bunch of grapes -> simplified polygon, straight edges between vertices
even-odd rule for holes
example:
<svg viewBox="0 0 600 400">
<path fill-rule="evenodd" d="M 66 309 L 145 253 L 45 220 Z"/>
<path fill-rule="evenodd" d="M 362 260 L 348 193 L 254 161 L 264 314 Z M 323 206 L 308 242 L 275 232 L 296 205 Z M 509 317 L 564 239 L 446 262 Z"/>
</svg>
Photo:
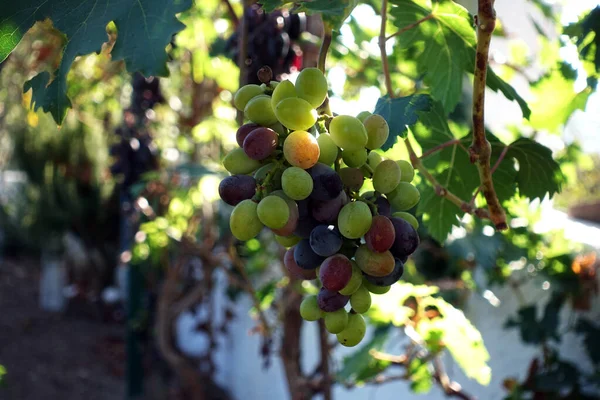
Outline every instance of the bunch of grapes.
<svg viewBox="0 0 600 400">
<path fill-rule="evenodd" d="M 327 82 L 322 72 L 315 68 L 307 68 L 300 73 L 295 85 L 289 81 L 275 82 L 266 80 L 262 85 L 249 84 L 241 88 L 234 97 L 234 105 L 243 112 L 249 122 L 239 128 L 236 138 L 239 146 L 224 157 L 223 164 L 231 174 L 220 183 L 219 192 L 223 201 L 235 207 L 230 218 L 230 230 L 237 239 L 246 241 L 257 236 L 265 226 L 274 231 L 277 242 L 288 248 L 283 261 L 292 277 L 315 281 L 319 289 L 318 295 L 305 297 L 299 309 L 304 320 L 313 321 L 323 318 L 327 330 L 336 335 L 341 344 L 349 347 L 357 345 L 364 337 L 366 326 L 362 315 L 371 307 L 371 294 L 384 294 L 402 277 L 405 261 L 418 247 L 417 220 L 406 211 L 418 204 L 421 195 L 411 183 L 415 172 L 409 162 L 385 159 L 375 151 L 384 144 L 389 134 L 388 124 L 381 116 L 363 112 L 356 117 L 345 115 L 319 117 L 316 109 L 326 100 Z M 373 191 L 360 191 L 367 178 L 372 181 Z"/>
</svg>

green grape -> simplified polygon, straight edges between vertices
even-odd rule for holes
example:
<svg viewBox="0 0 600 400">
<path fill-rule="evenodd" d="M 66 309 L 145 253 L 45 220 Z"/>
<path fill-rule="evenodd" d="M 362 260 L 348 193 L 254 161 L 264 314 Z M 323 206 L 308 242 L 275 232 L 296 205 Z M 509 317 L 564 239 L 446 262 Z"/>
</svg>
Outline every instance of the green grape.
<svg viewBox="0 0 600 400">
<path fill-rule="evenodd" d="M 327 95 L 328 89 L 327 81 L 322 72 L 317 68 L 304 68 L 297 77 L 296 84 L 296 91 L 299 97 L 304 99 L 310 103 L 315 108 L 319 107 L 324 101 Z"/>
<path fill-rule="evenodd" d="M 419 226 L 418 220 L 411 214 L 407 212 L 396 212 L 391 215 L 394 217 L 402 218 L 403 219 L 413 226 L 414 229 L 417 230 Z"/>
<path fill-rule="evenodd" d="M 352 309 L 358 313 L 362 314 L 367 312 L 371 305 L 371 295 L 368 289 L 364 286 L 360 286 L 356 292 L 350 296 L 350 302 Z"/>
<path fill-rule="evenodd" d="M 336 334 L 341 332 L 347 327 L 348 321 L 348 314 L 344 308 L 342 308 L 333 312 L 328 312 L 324 313 L 324 321 L 326 329 L 329 333 Z"/>
<path fill-rule="evenodd" d="M 280 123 L 278 122 L 268 127 L 273 130 L 278 134 L 280 135 L 284 135 L 287 133 L 285 127 Z"/>
<path fill-rule="evenodd" d="M 391 274 L 395 267 L 395 260 L 390 251 L 379 253 L 371 251 L 366 244 L 362 244 L 356 251 L 355 256 L 355 261 L 362 271 L 369 275 L 376 277 L 382 277 Z"/>
<path fill-rule="evenodd" d="M 289 248 L 297 244 L 302 239 L 299 237 L 294 235 L 288 236 L 283 236 L 275 235 L 275 240 L 282 246 L 286 248 Z"/>
<path fill-rule="evenodd" d="M 223 160 L 223 165 L 227 171 L 234 175 L 248 174 L 254 171 L 260 167 L 261 163 L 248 157 L 242 148 L 236 148 L 228 153 Z"/>
<path fill-rule="evenodd" d="M 340 294 L 347 296 L 351 295 L 357 291 L 362 285 L 363 275 L 361 270 L 358 266 L 355 261 L 351 260 L 352 268 L 352 273 L 351 277 L 349 281 L 344 288 L 339 291 Z"/>
<path fill-rule="evenodd" d="M 400 182 L 396 188 L 391 192 L 387 196 L 390 203 L 394 208 L 401 211 L 405 211 L 410 209 L 418 203 L 420 199 L 420 193 L 418 189 L 410 183 L 406 182 Z"/>
<path fill-rule="evenodd" d="M 278 165 L 275 163 L 269 163 L 262 166 L 256 170 L 254 174 L 254 178 L 258 183 L 263 184 L 265 180 L 268 175 L 274 168 L 278 168 Z M 282 181 L 282 175 L 283 171 L 280 169 L 276 170 L 278 171 L 274 171 L 267 186 L 268 191 L 276 190 L 281 188 Z"/>
<path fill-rule="evenodd" d="M 257 236 L 263 228 L 263 225 L 259 219 L 257 213 L 257 204 L 251 200 L 247 199 L 239 203 L 234 209 L 230 217 L 230 229 L 232 233 L 238 240 L 247 241 Z"/>
<path fill-rule="evenodd" d="M 296 167 L 290 167 L 283 172 L 282 179 L 282 184 L 283 190 L 287 196 L 294 200 L 302 200 L 307 198 L 311 193 L 313 189 L 313 181 L 310 174 L 303 169 Z"/>
<path fill-rule="evenodd" d="M 286 98 L 294 97 L 298 97 L 296 90 L 293 83 L 288 80 L 284 80 L 275 88 L 272 94 L 271 99 L 271 104 L 273 109 L 275 109 L 278 103 L 282 100 Z"/>
<path fill-rule="evenodd" d="M 396 161 L 399 166 L 401 170 L 401 181 L 406 182 L 410 182 L 413 180 L 415 173 L 414 169 L 411 163 L 405 160 L 400 160 Z"/>
<path fill-rule="evenodd" d="M 253 98 L 249 101 L 244 109 L 244 115 L 251 121 L 260 125 L 264 126 L 268 126 L 273 125 L 277 123 L 277 118 L 275 114 L 271 105 L 271 100 L 269 96 L 265 95 L 260 95 Z"/>
<path fill-rule="evenodd" d="M 338 218 L 338 228 L 343 236 L 349 239 L 357 239 L 363 236 L 370 228 L 372 220 L 371 210 L 367 204 L 361 201 L 357 201 L 346 204 L 340 211 Z"/>
<path fill-rule="evenodd" d="M 366 288 L 370 293 L 379 295 L 387 293 L 391 288 L 391 286 L 379 286 L 375 285 L 370 282 L 365 278 L 363 278 L 362 286 Z"/>
<path fill-rule="evenodd" d="M 385 119 L 379 115 L 374 114 L 366 118 L 363 122 L 368 136 L 368 140 L 366 146 L 364 146 L 371 150 L 380 148 L 387 140 L 389 135 L 389 127 Z"/>
<path fill-rule="evenodd" d="M 290 214 L 289 207 L 285 200 L 278 196 L 270 195 L 261 200 L 257 208 L 258 219 L 266 226 L 272 229 L 280 229 L 287 224 Z"/>
<path fill-rule="evenodd" d="M 355 117 L 358 119 L 362 122 L 364 122 L 365 119 L 372 115 L 372 113 L 368 111 L 362 111 Z"/>
<path fill-rule="evenodd" d="M 323 133 L 318 136 L 317 141 L 320 149 L 320 153 L 318 161 L 319 162 L 324 164 L 330 166 L 336 161 L 338 154 L 338 148 L 332 140 L 330 135 L 326 133 Z"/>
<path fill-rule="evenodd" d="M 296 131 L 305 131 L 311 128 L 316 123 L 318 116 L 316 111 L 311 104 L 301 98 L 293 97 L 289 97 L 280 101 L 275 108 L 275 114 L 280 123 L 289 129 Z"/>
<path fill-rule="evenodd" d="M 318 161 L 320 153 L 320 149 L 316 138 L 308 132 L 304 131 L 294 131 L 285 139 L 283 149 L 284 156 L 287 162 L 296 167 L 307 169 L 315 165 Z"/>
<path fill-rule="evenodd" d="M 366 324 L 363 316 L 359 314 L 355 314 L 351 313 L 348 317 L 348 323 L 346 329 L 336 335 L 338 342 L 342 345 L 346 347 L 353 347 L 357 345 L 361 342 L 365 335 L 366 331 Z"/>
<path fill-rule="evenodd" d="M 374 170 L 384 159 L 379 153 L 374 151 L 370 151 L 367 158 L 367 164 Z"/>
<path fill-rule="evenodd" d="M 304 298 L 300 305 L 300 314 L 303 319 L 307 321 L 316 321 L 320 319 L 323 313 L 318 306 L 317 298 L 315 295 L 311 295 Z"/>
<path fill-rule="evenodd" d="M 237 109 L 243 112 L 247 104 L 251 99 L 259 95 L 264 94 L 264 90 L 260 86 L 253 84 L 249 84 L 240 88 L 236 93 L 234 97 L 234 104 Z"/>
<path fill-rule="evenodd" d="M 340 115 L 332 119 L 329 126 L 329 130 L 331 137 L 336 145 L 341 148 L 352 151 L 364 148 L 367 142 L 368 138 L 366 130 L 363 124 L 357 118 L 345 115 Z"/>
<path fill-rule="evenodd" d="M 401 176 L 401 170 L 397 163 L 391 160 L 383 161 L 376 167 L 372 177 L 374 190 L 384 194 L 394 191 L 393 190 L 397 187 L 400 182 Z"/>
<path fill-rule="evenodd" d="M 345 164 L 349 167 L 358 168 L 362 166 L 366 163 L 367 159 L 367 150 L 363 148 L 361 149 L 351 151 L 346 149 L 342 150 L 342 158 Z"/>
</svg>

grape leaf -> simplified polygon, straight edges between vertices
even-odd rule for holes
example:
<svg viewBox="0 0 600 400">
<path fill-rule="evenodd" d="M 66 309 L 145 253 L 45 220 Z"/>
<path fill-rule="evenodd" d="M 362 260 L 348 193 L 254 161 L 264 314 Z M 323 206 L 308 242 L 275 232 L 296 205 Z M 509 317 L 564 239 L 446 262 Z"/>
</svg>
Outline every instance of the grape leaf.
<svg viewBox="0 0 600 400">
<path fill-rule="evenodd" d="M 65 35 L 67 42 L 62 54 L 62 59 L 52 81 L 49 72 L 42 72 L 26 83 L 25 90 L 33 89 L 32 105 L 52 114 L 56 122 L 60 124 L 71 104 L 66 94 L 67 86 L 66 78 L 74 59 L 78 56 L 100 51 L 102 44 L 107 41 L 106 25 L 114 21 L 118 31 L 118 38 L 112 50 L 112 60 L 124 60 L 128 71 L 138 71 L 147 76 L 165 76 L 169 73 L 166 67 L 167 56 L 165 49 L 174 35 L 185 27 L 174 15 L 191 7 L 193 0 L 122 0 L 116 1 L 103 0 L 99 1 L 81 0 L 24 0 L 6 2 L 0 9 L 0 61 L 4 60 L 18 43 L 24 34 L 36 22 L 49 18 L 55 27 Z"/>
<path fill-rule="evenodd" d="M 371 349 L 378 350 L 382 350 L 389 336 L 391 326 L 387 325 L 376 328 L 372 338 L 359 349 L 350 355 L 344 357 L 342 366 L 336 375 L 337 379 L 341 381 L 351 381 L 357 383 L 362 382 L 380 373 L 388 367 L 390 363 L 386 361 L 378 360 L 372 357 L 370 353 Z"/>
<path fill-rule="evenodd" d="M 418 68 L 424 75 L 424 81 L 430 88 L 432 96 L 442 103 L 446 112 L 452 111 L 459 101 L 462 91 L 464 71 L 473 73 L 476 50 L 476 37 L 473 25 L 473 19 L 466 9 L 450 0 L 442 0 L 434 2 L 430 0 L 392 0 L 391 3 L 398 7 L 392 7 L 390 14 L 393 18 L 394 25 L 399 29 L 408 29 L 396 37 L 402 48 L 409 48 L 417 44 L 422 48 L 417 57 Z M 526 103 L 509 84 L 498 77 L 489 67 L 487 85 L 494 91 L 500 91 L 510 100 L 516 100 L 520 106 L 525 118 L 529 118 L 530 111 Z"/>
<path fill-rule="evenodd" d="M 433 375 L 426 360 L 418 358 L 414 358 L 410 363 L 408 367 L 408 374 L 409 374 L 411 383 L 410 384 L 411 391 L 417 394 L 423 394 L 428 393 L 433 385 Z"/>
<path fill-rule="evenodd" d="M 328 24 L 334 29 L 338 29 L 343 23 L 357 4 L 359 0 L 304 0 L 292 2 L 284 0 L 260 0 L 259 2 L 266 12 L 270 12 L 288 5 L 295 12 L 305 12 L 308 14 L 320 14 L 326 24 Z"/>
<path fill-rule="evenodd" d="M 597 6 L 586 16 L 581 20 L 564 28 L 564 33 L 577 39 L 576 43 L 580 54 L 583 59 L 594 63 L 597 72 L 600 72 L 600 6 Z"/>
<path fill-rule="evenodd" d="M 417 213 L 423 215 L 428 234 L 440 242 L 444 242 L 453 226 L 460 226 L 457 217 L 458 208 L 444 197 L 438 196 L 435 191 L 431 186 L 424 184 L 419 187 L 421 194 L 421 198 L 418 206 Z"/>
<path fill-rule="evenodd" d="M 418 118 L 417 111 L 430 109 L 430 101 L 428 96 L 420 95 L 414 95 L 405 97 L 391 98 L 387 95 L 378 99 L 374 112 L 385 119 L 389 126 L 390 134 L 381 149 L 385 151 L 393 147 L 397 140 L 397 137 L 405 137 L 407 125 L 412 125 L 416 123 Z"/>
</svg>

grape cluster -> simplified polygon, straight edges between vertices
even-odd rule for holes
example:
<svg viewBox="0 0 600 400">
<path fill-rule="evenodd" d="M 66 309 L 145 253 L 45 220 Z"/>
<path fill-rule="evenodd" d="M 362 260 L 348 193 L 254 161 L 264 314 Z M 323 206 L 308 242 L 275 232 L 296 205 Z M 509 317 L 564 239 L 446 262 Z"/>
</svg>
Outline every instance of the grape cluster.
<svg viewBox="0 0 600 400">
<path fill-rule="evenodd" d="M 371 304 L 371 294 L 384 294 L 402 277 L 405 261 L 418 247 L 417 220 L 406 211 L 414 207 L 420 199 L 419 191 L 411 183 L 415 173 L 409 162 L 385 159 L 375 151 L 384 144 L 389 134 L 388 124 L 381 116 L 363 112 L 356 117 L 346 115 L 318 117 L 317 108 L 325 101 L 327 93 L 327 81 L 322 72 L 315 68 L 307 68 L 300 73 L 295 84 L 289 81 L 245 85 L 235 94 L 234 103 L 249 121 L 237 131 L 236 139 L 239 146 L 224 157 L 223 164 L 231 174 L 220 183 L 219 193 L 223 201 L 235 207 L 230 218 L 231 233 L 238 239 L 245 241 L 257 236 L 265 226 L 274 231 L 277 242 L 288 248 L 283 261 L 291 276 L 305 280 L 315 280 L 320 289 L 317 295 L 305 297 L 299 311 L 305 320 L 312 321 L 323 318 L 327 330 L 336 335 L 342 346 L 355 346 L 363 339 L 366 327 L 362 314 L 368 311 Z M 374 191 L 360 191 L 367 179 L 371 179 Z"/>
</svg>

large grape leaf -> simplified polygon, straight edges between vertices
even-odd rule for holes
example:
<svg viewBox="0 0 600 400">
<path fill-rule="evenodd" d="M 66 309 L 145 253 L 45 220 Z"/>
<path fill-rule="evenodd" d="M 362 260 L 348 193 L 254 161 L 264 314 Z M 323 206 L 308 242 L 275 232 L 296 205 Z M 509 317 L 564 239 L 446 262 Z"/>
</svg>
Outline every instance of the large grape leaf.
<svg viewBox="0 0 600 400">
<path fill-rule="evenodd" d="M 432 0 L 390 0 L 394 6 L 389 13 L 393 18 L 394 25 L 399 29 L 408 29 L 396 37 L 402 49 L 418 45 L 421 50 L 416 59 L 420 72 L 424 73 L 424 81 L 430 88 L 432 96 L 443 104 L 445 110 L 449 112 L 453 110 L 459 101 L 462 90 L 464 73 L 469 72 L 473 73 L 476 50 L 476 36 L 473 24 L 473 19 L 466 9 L 450 0 L 430 1 Z M 487 86 L 496 91 L 501 91 L 508 99 L 517 101 L 525 118 L 529 118 L 530 111 L 526 103 L 511 86 L 500 78 L 489 68 Z M 413 26 L 420 21 L 419 26 Z"/>
<path fill-rule="evenodd" d="M 117 60 L 124 60 L 128 71 L 138 71 L 147 76 L 164 76 L 168 74 L 166 63 L 168 57 L 165 50 L 173 35 L 183 29 L 184 25 L 174 15 L 191 7 L 193 0 L 22 0 L 4 2 L 0 9 L 0 61 L 4 60 L 17 44 L 25 33 L 35 22 L 50 19 L 55 27 L 66 36 L 66 45 L 63 50 L 61 62 L 52 79 L 48 72 L 42 72 L 26 83 L 25 90 L 33 89 L 32 105 L 52 114 L 57 123 L 61 123 L 71 103 L 66 94 L 67 86 L 66 78 L 74 59 L 78 56 L 100 51 L 102 44 L 107 41 L 106 25 L 113 21 L 118 31 L 118 38 L 112 50 L 112 59 Z"/>
<path fill-rule="evenodd" d="M 600 72 L 600 6 L 596 6 L 589 14 L 579 21 L 564 28 L 564 33 L 572 37 L 576 38 L 576 42 L 580 54 L 583 59 L 594 63 L 597 72 Z"/>
<path fill-rule="evenodd" d="M 344 382 L 349 381 L 360 383 L 377 375 L 387 368 L 391 362 L 374 359 L 370 353 L 371 350 L 382 350 L 388 340 L 390 332 L 390 325 L 378 326 L 373 333 L 373 337 L 356 351 L 348 356 L 344 357 L 341 368 L 336 375 L 337 380 Z"/>
<path fill-rule="evenodd" d="M 358 4 L 358 0 L 303 0 L 291 2 L 286 0 L 258 0 L 266 12 L 271 12 L 281 7 L 288 6 L 296 12 L 305 12 L 309 14 L 320 14 L 324 22 L 328 24 L 334 29 L 338 29 L 354 8 Z"/>
<path fill-rule="evenodd" d="M 404 137 L 407 129 L 407 125 L 412 125 L 416 123 L 418 118 L 417 111 L 426 110 L 430 108 L 430 101 L 428 96 L 420 95 L 414 95 L 405 97 L 391 98 L 387 95 L 378 99 L 374 112 L 385 119 L 389 126 L 390 135 L 384 144 L 381 148 L 385 151 L 393 147 L 396 142 L 398 137 Z"/>
</svg>

